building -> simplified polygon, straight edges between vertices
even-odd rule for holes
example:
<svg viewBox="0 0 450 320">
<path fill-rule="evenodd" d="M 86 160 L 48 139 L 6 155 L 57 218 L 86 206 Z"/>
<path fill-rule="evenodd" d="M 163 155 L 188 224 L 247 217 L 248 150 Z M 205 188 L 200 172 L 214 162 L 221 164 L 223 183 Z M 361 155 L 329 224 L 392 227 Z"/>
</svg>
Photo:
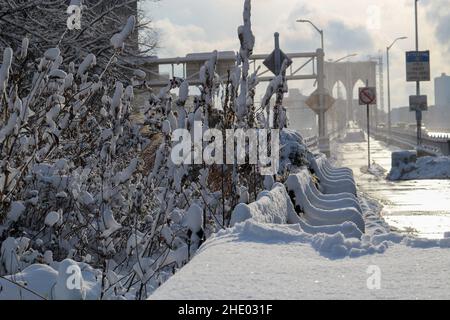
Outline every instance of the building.
<svg viewBox="0 0 450 320">
<path fill-rule="evenodd" d="M 448 76 L 444 73 L 439 77 L 435 78 L 435 105 L 438 107 L 448 107 L 450 110 L 450 76 Z"/>
</svg>

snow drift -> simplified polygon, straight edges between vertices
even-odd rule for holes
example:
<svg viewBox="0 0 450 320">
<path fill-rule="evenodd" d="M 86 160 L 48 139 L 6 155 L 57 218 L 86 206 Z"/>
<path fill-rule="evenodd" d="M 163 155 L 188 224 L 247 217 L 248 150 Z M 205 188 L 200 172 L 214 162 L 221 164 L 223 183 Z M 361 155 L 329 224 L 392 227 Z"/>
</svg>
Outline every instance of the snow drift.
<svg viewBox="0 0 450 320">
<path fill-rule="evenodd" d="M 392 152 L 392 168 L 387 178 L 392 181 L 403 180 L 414 180 L 437 179 L 450 179 L 450 157 L 440 156 L 442 157 L 432 157 L 430 156 L 418 158 L 416 152 L 412 151 Z"/>
</svg>

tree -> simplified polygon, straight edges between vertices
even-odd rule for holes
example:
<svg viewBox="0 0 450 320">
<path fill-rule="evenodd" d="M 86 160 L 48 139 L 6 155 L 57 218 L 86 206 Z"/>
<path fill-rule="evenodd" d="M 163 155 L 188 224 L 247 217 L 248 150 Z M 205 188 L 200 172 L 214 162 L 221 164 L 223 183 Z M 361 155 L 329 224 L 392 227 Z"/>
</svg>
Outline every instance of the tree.
<svg viewBox="0 0 450 320">
<path fill-rule="evenodd" d="M 128 40 L 124 50 L 124 55 L 118 58 L 116 73 L 124 73 L 128 68 L 133 67 L 138 57 L 152 53 L 157 44 L 157 34 L 150 26 L 150 21 L 144 17 L 143 12 L 139 9 L 137 0 L 79 0 L 75 1 L 61 0 L 0 0 L 0 52 L 9 47 L 15 49 L 20 48 L 24 37 L 29 39 L 29 48 L 28 57 L 32 60 L 40 58 L 47 49 L 59 46 L 65 62 L 81 63 L 86 56 L 91 53 L 97 57 L 97 67 L 103 70 L 108 63 L 113 51 L 110 42 L 110 37 L 122 29 L 130 15 L 137 16 L 138 28 L 140 32 L 140 38 L 137 34 Z M 69 15 L 67 11 L 69 5 L 75 3 L 82 3 L 81 30 L 68 30 L 67 23 Z"/>
</svg>

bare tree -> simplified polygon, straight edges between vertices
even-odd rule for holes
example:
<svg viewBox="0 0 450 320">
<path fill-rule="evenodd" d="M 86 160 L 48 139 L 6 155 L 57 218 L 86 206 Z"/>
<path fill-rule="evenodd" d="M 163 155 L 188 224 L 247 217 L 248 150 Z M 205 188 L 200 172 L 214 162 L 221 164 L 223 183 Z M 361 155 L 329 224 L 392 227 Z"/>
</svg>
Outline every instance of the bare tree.
<svg viewBox="0 0 450 320">
<path fill-rule="evenodd" d="M 0 51 L 7 47 L 20 48 L 23 38 L 28 37 L 30 44 L 28 58 L 33 59 L 39 58 L 48 49 L 58 46 L 63 49 L 61 53 L 65 60 L 80 63 L 90 52 L 97 57 L 97 66 L 102 69 L 107 65 L 113 49 L 110 44 L 110 37 L 121 29 L 130 15 L 137 16 L 138 23 L 139 37 L 137 32 L 127 43 L 124 52 L 116 65 L 125 69 L 134 65 L 138 57 L 151 54 L 157 45 L 157 35 L 150 25 L 150 20 L 145 17 L 136 0 L 82 0 L 81 30 L 68 30 L 67 25 L 69 0 L 0 0 Z M 122 72 L 125 70 L 118 70 L 115 72 Z"/>
</svg>

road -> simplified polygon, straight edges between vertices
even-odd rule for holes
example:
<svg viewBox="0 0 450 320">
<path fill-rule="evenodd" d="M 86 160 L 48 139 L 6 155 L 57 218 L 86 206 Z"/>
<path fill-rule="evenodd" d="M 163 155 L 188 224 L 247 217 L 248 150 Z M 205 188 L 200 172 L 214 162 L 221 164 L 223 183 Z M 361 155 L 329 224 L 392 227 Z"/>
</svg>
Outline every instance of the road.
<svg viewBox="0 0 450 320">
<path fill-rule="evenodd" d="M 421 237 L 433 239 L 443 238 L 444 232 L 450 231 L 450 180 L 428 180 L 393 182 L 388 181 L 384 178 L 391 168 L 391 152 L 399 149 L 371 139 L 372 159 L 379 165 L 388 171 L 380 177 L 365 173 L 363 168 L 367 166 L 367 142 L 345 143 L 335 144 L 334 149 L 338 164 L 349 167 L 354 171 L 357 184 L 361 190 L 384 205 L 382 213 L 388 223 L 392 226 L 406 232 L 411 232 Z"/>
</svg>

